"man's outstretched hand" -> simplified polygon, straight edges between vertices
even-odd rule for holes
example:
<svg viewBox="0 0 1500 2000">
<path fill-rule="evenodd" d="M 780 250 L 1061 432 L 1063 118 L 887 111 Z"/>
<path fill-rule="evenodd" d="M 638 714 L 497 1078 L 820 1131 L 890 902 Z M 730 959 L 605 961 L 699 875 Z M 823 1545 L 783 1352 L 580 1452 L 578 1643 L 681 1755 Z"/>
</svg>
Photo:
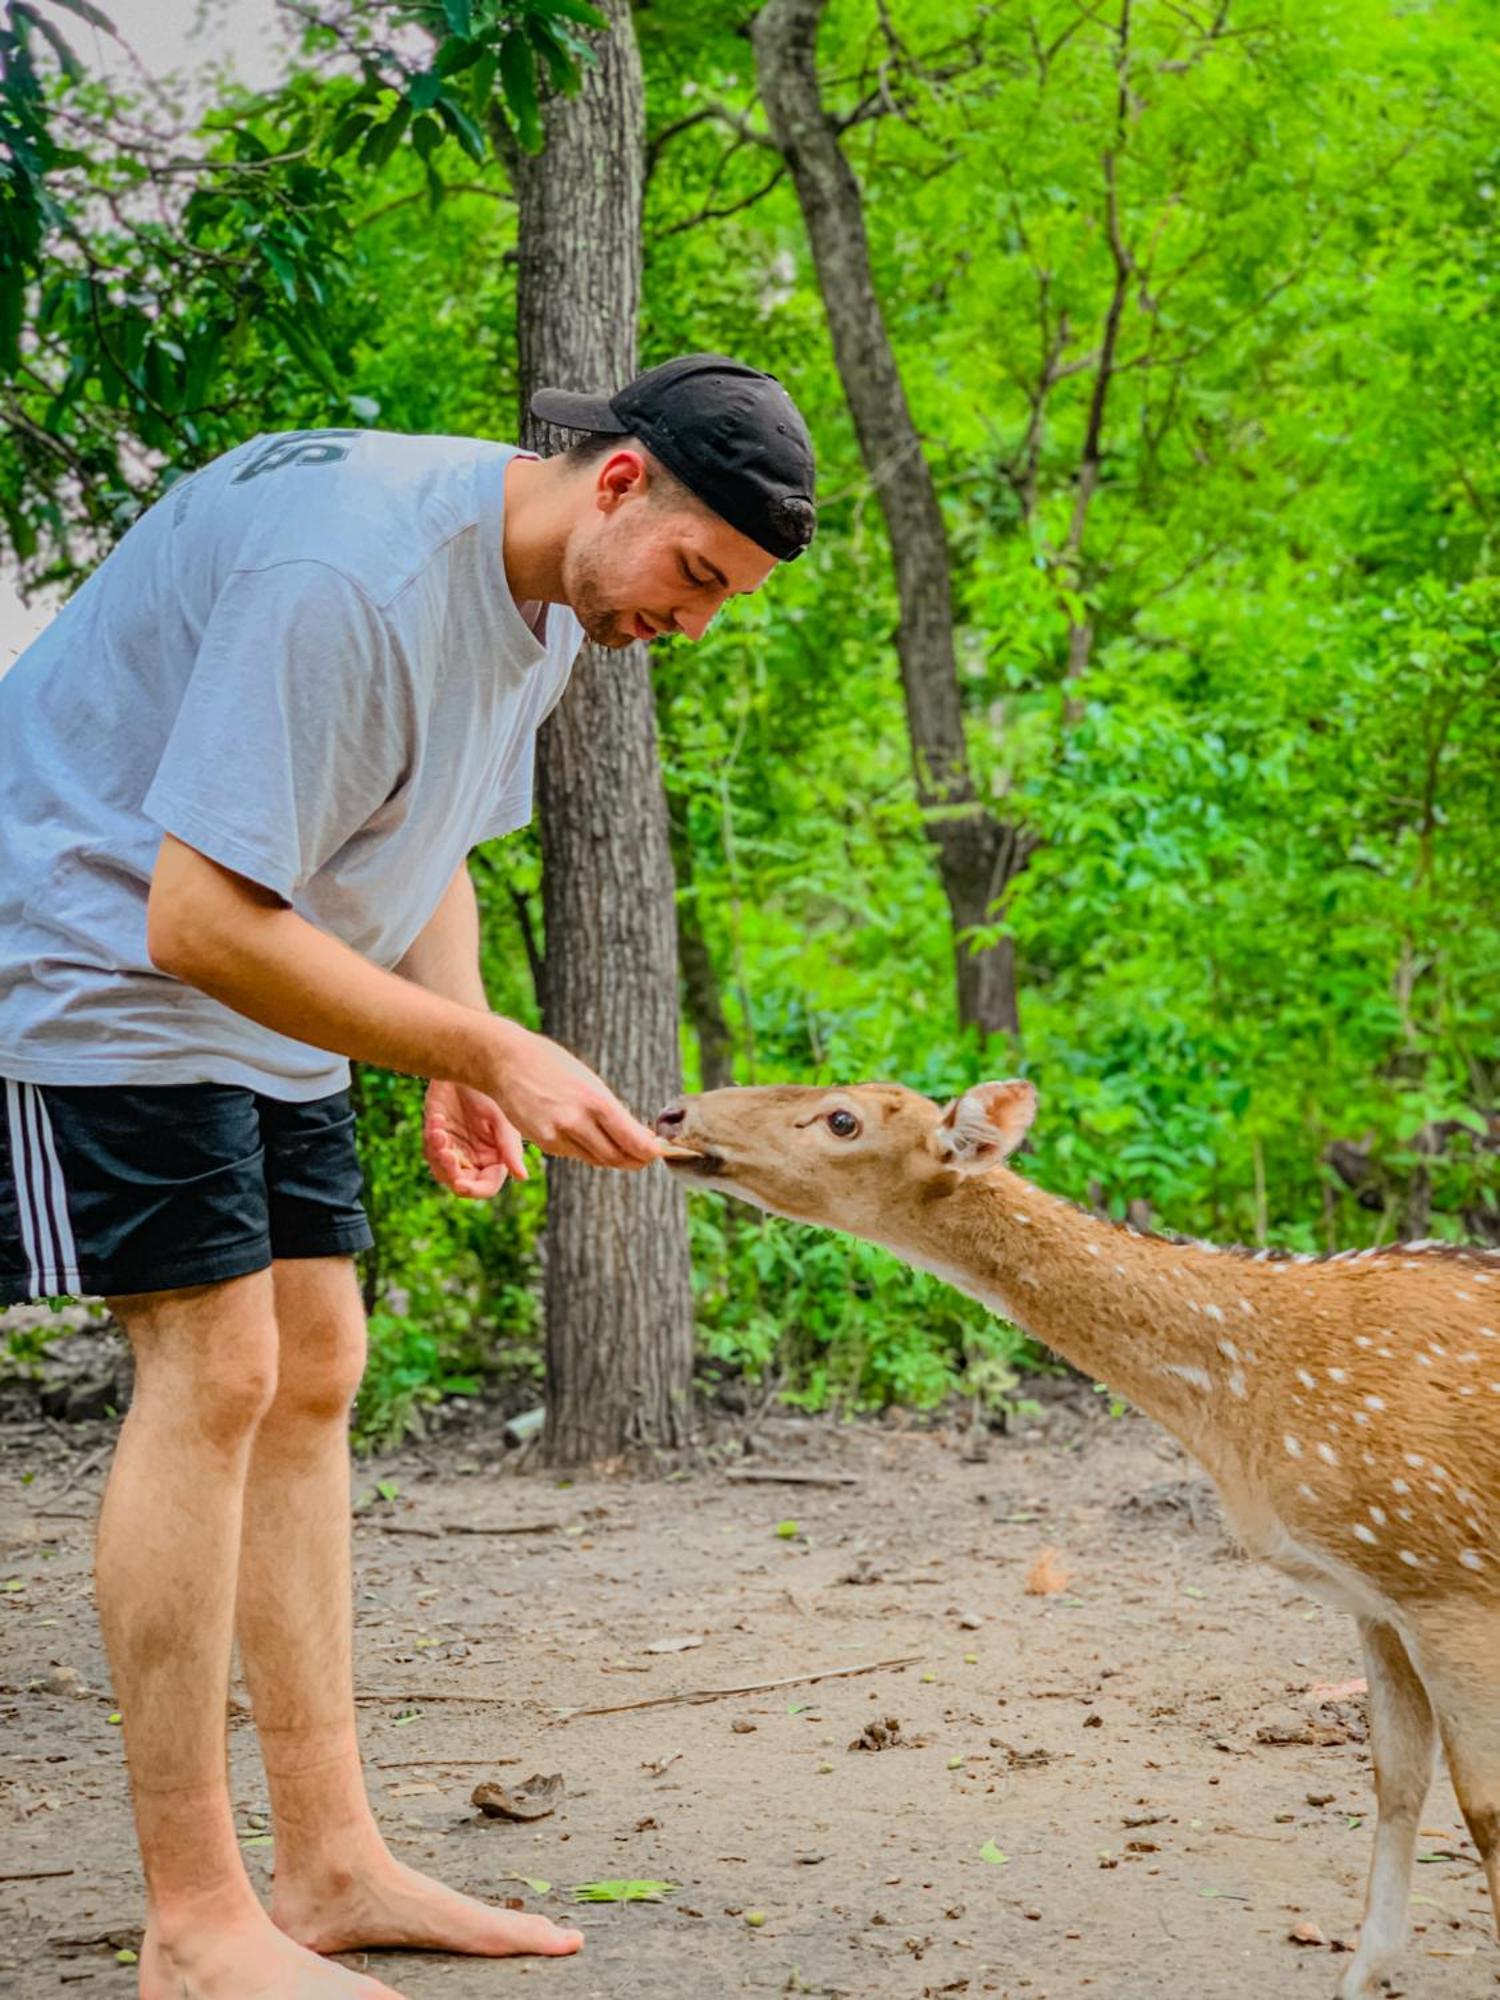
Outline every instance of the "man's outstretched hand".
<svg viewBox="0 0 1500 2000">
<path fill-rule="evenodd" d="M 653 1131 L 636 1120 L 592 1070 L 557 1043 L 510 1021 L 495 1019 L 500 1041 L 492 1091 L 494 1099 L 519 1133 L 547 1153 L 610 1168 L 641 1168 L 660 1158 L 667 1149 Z"/>
<path fill-rule="evenodd" d="M 666 1148 L 654 1133 L 634 1118 L 592 1070 L 555 1042 L 498 1017 L 493 1021 L 498 1047 L 489 1091 L 451 1080 L 434 1080 L 428 1088 L 423 1131 L 424 1154 L 435 1179 L 455 1193 L 472 1200 L 493 1197 L 508 1178 L 527 1179 L 522 1149 L 523 1139 L 537 1144 L 544 1152 L 600 1166 L 635 1169 L 661 1157 Z"/>
<path fill-rule="evenodd" d="M 439 1079 L 428 1085 L 423 1124 L 423 1154 L 436 1181 L 459 1196 L 472 1199 L 492 1198 L 508 1178 L 527 1179 L 521 1136 L 493 1099 L 465 1084 Z"/>
</svg>

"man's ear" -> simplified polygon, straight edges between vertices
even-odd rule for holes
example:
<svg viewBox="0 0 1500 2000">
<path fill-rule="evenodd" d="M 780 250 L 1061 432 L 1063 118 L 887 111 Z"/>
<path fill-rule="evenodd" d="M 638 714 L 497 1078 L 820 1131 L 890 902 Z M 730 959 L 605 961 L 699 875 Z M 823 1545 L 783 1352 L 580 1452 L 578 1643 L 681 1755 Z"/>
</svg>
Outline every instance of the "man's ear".
<svg viewBox="0 0 1500 2000">
<path fill-rule="evenodd" d="M 633 493 L 643 491 L 649 475 L 645 459 L 640 450 L 632 446 L 624 446 L 608 455 L 597 468 L 595 490 L 596 502 L 602 512 L 612 512 L 619 503 Z"/>
<path fill-rule="evenodd" d="M 929 1143 L 937 1159 L 960 1173 L 982 1173 L 1004 1161 L 1022 1142 L 1034 1119 L 1037 1103 L 1035 1087 L 1022 1079 L 977 1084 L 949 1104 Z"/>
</svg>

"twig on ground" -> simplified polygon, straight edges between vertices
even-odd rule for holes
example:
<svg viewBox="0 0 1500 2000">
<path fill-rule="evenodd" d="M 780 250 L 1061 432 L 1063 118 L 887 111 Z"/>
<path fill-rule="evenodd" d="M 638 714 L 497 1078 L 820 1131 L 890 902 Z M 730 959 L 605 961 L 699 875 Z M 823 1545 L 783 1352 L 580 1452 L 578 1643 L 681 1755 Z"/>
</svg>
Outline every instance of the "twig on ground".
<svg viewBox="0 0 1500 2000">
<path fill-rule="evenodd" d="M 599 1716 L 666 1705 L 701 1704 L 724 1698 L 774 1691 L 789 1686 L 815 1683 L 834 1678 L 855 1677 L 878 1671 L 903 1668 L 920 1662 L 922 1655 L 910 1655 L 864 1663 L 856 1666 L 803 1673 L 761 1682 L 729 1687 L 690 1690 L 626 1703 L 570 1709 L 559 1712 L 558 1720 L 564 1722 L 581 1717 Z"/>
<path fill-rule="evenodd" d="M 21 1871 L 10 1871 L 0 1872 L 0 1883 L 21 1882 L 72 1876 L 76 1871 L 71 1867 L 61 1867 Z"/>
<path fill-rule="evenodd" d="M 724 1474 L 727 1480 L 734 1483 L 773 1483 L 811 1486 L 844 1487 L 860 1483 L 858 1476 L 851 1473 L 806 1471 L 787 1468 L 749 1469 L 731 1468 Z"/>
</svg>

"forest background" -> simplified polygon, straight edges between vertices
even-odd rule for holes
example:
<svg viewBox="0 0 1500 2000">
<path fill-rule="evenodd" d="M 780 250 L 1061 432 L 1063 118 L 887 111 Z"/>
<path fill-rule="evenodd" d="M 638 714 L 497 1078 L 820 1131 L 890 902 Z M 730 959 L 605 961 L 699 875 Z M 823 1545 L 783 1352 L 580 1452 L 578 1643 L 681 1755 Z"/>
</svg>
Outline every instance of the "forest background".
<svg viewBox="0 0 1500 2000">
<path fill-rule="evenodd" d="M 693 646 L 654 647 L 651 674 L 673 865 L 687 1083 L 897 1079 L 940 1097 L 986 1075 L 1029 1074 L 1042 1100 L 1026 1173 L 1117 1218 L 1221 1240 L 1322 1252 L 1419 1235 L 1500 1241 L 1500 912 L 1493 847 L 1500 788 L 1500 353 L 1493 292 L 1500 265 L 1500 47 L 1484 0 L 773 1 L 760 15 L 698 0 L 609 9 L 640 46 L 645 114 L 640 363 L 716 348 L 778 373 L 806 414 L 820 450 L 820 529 L 812 550 Z M 88 0 L 6 0 L 0 12 L 0 500 L 7 570 L 30 591 L 72 587 L 170 480 L 254 431 L 355 424 L 514 438 L 519 413 L 517 177 L 607 38 L 584 0 L 281 5 L 285 59 L 264 90 L 219 77 L 207 105 L 89 60 L 108 24 Z M 697 1196 L 689 1203 L 698 1378 L 811 1408 L 930 1407 L 957 1393 L 1003 1409 L 1024 1344 L 1012 1328 L 876 1251 Z M 368 1072 L 358 1078 L 377 1248 L 364 1269 L 373 1340 L 359 1428 L 388 1439 L 453 1395 L 534 1402 L 543 1374 L 544 1178 L 471 1206 L 436 1189 L 419 1157 L 419 1083 Z M 547 943 L 536 835 L 480 850 L 486 980 L 496 1009 L 536 1024 Z M 830 158 L 786 133 L 810 77 Z M 44 1333 L 12 1333 L 13 1363 L 36 1365 Z"/>
</svg>

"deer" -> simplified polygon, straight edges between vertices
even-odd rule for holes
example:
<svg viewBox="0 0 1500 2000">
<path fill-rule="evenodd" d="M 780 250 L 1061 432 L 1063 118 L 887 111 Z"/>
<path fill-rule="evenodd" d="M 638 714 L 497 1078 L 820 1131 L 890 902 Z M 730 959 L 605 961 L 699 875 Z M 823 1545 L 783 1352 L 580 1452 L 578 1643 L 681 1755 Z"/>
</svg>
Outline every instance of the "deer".
<svg viewBox="0 0 1500 2000">
<path fill-rule="evenodd" d="M 673 1174 L 791 1219 L 851 1233 L 948 1282 L 1098 1379 L 1170 1431 L 1212 1477 L 1243 1546 L 1357 1621 L 1366 1674 L 1378 1821 L 1359 1940 L 1337 2000 L 1364 2000 L 1388 1986 L 1408 1938 L 1408 1904 L 1420 1813 L 1431 1782 L 1439 1736 L 1500 1924 L 1500 1372 L 1500 1251 L 1434 1243 L 1400 1244 L 1322 1256 L 1227 1248 L 1140 1232 L 1090 1213 L 1018 1175 L 1006 1162 L 1032 1128 L 1038 1098 L 1029 1080 L 978 1083 L 944 1107 L 901 1085 L 731 1087 L 677 1100 L 656 1121 Z"/>
</svg>

